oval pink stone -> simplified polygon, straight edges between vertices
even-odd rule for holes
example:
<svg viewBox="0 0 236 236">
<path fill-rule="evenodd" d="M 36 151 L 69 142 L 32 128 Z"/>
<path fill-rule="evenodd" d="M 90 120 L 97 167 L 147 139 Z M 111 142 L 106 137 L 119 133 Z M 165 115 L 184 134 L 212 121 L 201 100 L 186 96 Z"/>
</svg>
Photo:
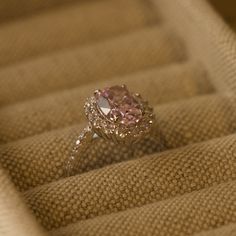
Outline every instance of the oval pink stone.
<svg viewBox="0 0 236 236">
<path fill-rule="evenodd" d="M 127 126 L 133 125 L 140 121 L 142 117 L 142 110 L 140 105 L 136 99 L 135 98 L 128 90 L 125 86 L 113 86 L 111 87 L 101 90 L 100 89 L 96 95 L 97 105 L 99 109 L 106 117 L 112 121 L 117 121 Z"/>
</svg>

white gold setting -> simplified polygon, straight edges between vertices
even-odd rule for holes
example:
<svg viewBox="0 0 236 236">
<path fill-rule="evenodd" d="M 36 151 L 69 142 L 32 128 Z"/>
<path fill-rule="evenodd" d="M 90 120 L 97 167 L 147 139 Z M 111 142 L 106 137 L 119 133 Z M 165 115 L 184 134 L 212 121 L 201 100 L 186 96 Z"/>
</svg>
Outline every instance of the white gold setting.
<svg viewBox="0 0 236 236">
<path fill-rule="evenodd" d="M 153 108 L 149 106 L 148 102 L 142 99 L 142 97 L 138 94 L 134 94 L 130 93 L 125 85 L 121 86 L 114 86 L 100 90 L 96 90 L 93 96 L 87 98 L 84 108 L 85 110 L 85 114 L 88 120 L 88 126 L 82 132 L 77 139 L 71 155 L 66 164 L 66 175 L 68 176 L 75 175 L 79 164 L 79 160 L 94 139 L 100 138 L 120 144 L 129 145 L 139 141 L 150 133 L 156 118 L 153 113 Z"/>
</svg>

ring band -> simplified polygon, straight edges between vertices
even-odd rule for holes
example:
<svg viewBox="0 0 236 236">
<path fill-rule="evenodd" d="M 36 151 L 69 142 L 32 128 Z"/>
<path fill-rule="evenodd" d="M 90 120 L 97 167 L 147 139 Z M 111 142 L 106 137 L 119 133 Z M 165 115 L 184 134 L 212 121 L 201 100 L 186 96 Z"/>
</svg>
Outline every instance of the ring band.
<svg viewBox="0 0 236 236">
<path fill-rule="evenodd" d="M 118 144 L 130 145 L 137 142 L 148 135 L 152 130 L 155 119 L 153 108 L 149 106 L 148 102 L 144 100 L 140 95 L 136 93 L 134 94 L 129 91 L 125 85 L 119 86 L 114 86 L 95 91 L 93 96 L 88 98 L 85 103 L 85 113 L 88 120 L 88 126 L 82 131 L 75 143 L 75 145 L 69 158 L 66 163 L 65 171 L 67 176 L 75 175 L 78 168 L 80 158 L 84 155 L 84 153 L 92 143 L 92 142 L 98 138 L 102 138 L 108 141 L 111 141 Z"/>
</svg>

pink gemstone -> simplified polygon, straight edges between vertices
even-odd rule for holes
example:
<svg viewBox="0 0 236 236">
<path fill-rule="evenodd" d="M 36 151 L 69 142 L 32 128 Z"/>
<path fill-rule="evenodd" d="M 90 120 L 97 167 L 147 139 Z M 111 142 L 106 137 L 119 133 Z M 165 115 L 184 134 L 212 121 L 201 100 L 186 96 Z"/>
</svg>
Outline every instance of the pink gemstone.
<svg viewBox="0 0 236 236">
<path fill-rule="evenodd" d="M 142 117 L 142 110 L 140 105 L 136 99 L 135 98 L 128 90 L 125 86 L 112 86 L 112 87 L 101 90 L 96 94 L 96 98 L 98 107 L 103 114 L 109 119 L 113 121 L 117 121 L 127 126 L 133 125 L 140 121 Z"/>
</svg>

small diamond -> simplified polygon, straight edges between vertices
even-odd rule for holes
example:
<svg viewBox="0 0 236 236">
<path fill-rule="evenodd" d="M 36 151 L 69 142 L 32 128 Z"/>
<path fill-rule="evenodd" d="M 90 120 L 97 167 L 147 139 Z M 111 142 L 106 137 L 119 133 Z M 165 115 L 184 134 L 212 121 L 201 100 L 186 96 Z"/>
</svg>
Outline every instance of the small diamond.
<svg viewBox="0 0 236 236">
<path fill-rule="evenodd" d="M 125 134 L 123 133 L 121 133 L 120 136 L 121 138 L 125 138 Z"/>
<path fill-rule="evenodd" d="M 78 145 L 82 142 L 79 140 L 78 140 L 76 141 L 76 145 Z"/>
<path fill-rule="evenodd" d="M 101 110 L 105 115 L 108 115 L 111 110 L 110 104 L 109 103 L 107 99 L 102 96 L 98 96 L 100 97 L 97 99 L 97 104 Z"/>
</svg>

